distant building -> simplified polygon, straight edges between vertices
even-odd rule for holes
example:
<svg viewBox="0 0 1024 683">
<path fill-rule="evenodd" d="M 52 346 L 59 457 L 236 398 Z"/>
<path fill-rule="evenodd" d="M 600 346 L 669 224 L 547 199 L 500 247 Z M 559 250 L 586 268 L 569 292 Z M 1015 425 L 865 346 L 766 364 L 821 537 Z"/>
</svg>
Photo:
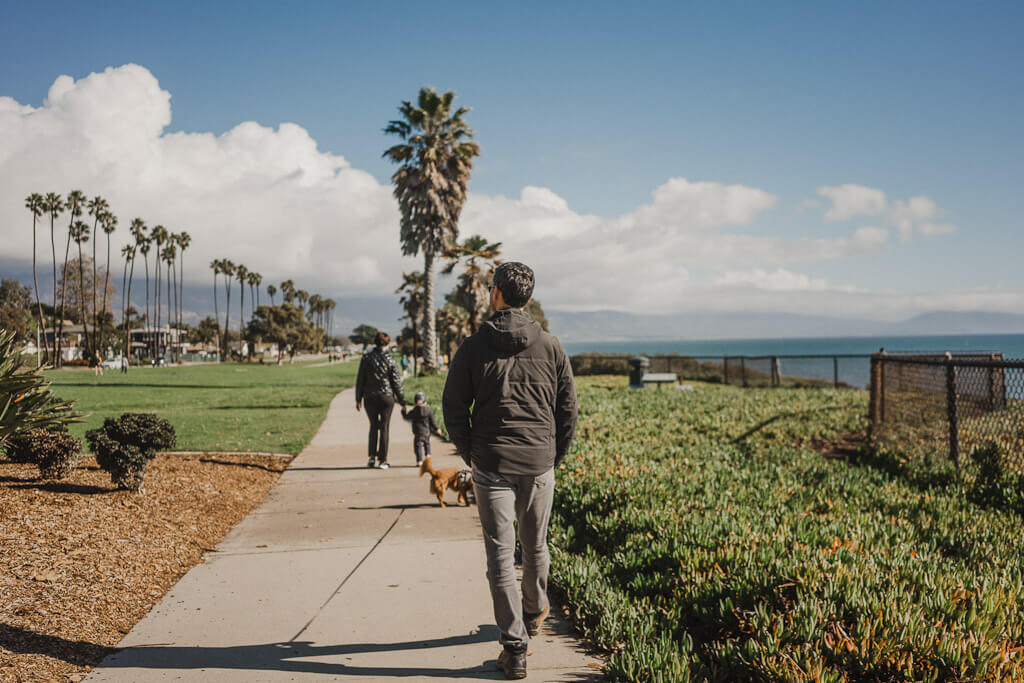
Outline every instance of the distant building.
<svg viewBox="0 0 1024 683">
<path fill-rule="evenodd" d="M 169 326 L 163 326 L 158 328 L 150 327 L 143 327 L 129 330 L 131 356 L 137 359 L 152 356 L 155 344 L 156 352 L 156 357 L 162 357 L 170 355 L 180 347 L 184 348 L 187 344 L 184 338 L 183 331 Z"/>
</svg>

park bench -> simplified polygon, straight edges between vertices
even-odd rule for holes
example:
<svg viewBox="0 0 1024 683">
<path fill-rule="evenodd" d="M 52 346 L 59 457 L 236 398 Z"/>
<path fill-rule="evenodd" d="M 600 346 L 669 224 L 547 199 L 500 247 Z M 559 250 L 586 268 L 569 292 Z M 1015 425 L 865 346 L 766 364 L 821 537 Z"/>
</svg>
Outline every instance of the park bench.
<svg viewBox="0 0 1024 683">
<path fill-rule="evenodd" d="M 655 384 L 660 389 L 662 384 L 675 384 L 678 380 L 676 373 L 644 373 L 641 379 L 642 385 Z"/>
</svg>

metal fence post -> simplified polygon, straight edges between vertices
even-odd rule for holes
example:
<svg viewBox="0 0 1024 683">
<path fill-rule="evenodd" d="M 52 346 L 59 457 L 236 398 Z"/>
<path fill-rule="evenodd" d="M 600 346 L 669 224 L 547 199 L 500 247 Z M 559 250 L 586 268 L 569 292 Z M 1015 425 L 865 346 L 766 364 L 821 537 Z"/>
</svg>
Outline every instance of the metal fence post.
<svg viewBox="0 0 1024 683">
<path fill-rule="evenodd" d="M 834 383 L 834 388 L 839 388 L 839 372 L 838 368 L 839 364 L 838 356 L 833 356 Z"/>
<path fill-rule="evenodd" d="M 741 357 L 741 365 L 742 387 L 747 387 L 748 386 L 746 370 L 745 363 L 745 357 Z"/>
<path fill-rule="evenodd" d="M 959 443 L 957 401 L 955 378 L 955 365 L 951 354 L 947 352 L 946 372 L 947 416 L 949 428 L 949 440 L 950 456 L 956 468 L 959 469 Z"/>
</svg>

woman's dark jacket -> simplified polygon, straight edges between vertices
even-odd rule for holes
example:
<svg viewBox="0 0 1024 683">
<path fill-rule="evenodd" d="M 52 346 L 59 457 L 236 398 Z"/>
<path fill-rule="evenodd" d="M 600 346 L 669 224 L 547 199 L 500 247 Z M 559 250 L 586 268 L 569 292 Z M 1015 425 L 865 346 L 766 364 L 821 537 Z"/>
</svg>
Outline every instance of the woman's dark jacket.
<svg viewBox="0 0 1024 683">
<path fill-rule="evenodd" d="M 576 390 L 569 360 L 555 337 L 547 333 L 521 309 L 505 309 L 495 314 L 461 345 L 451 363 L 443 394 L 443 413 L 449 437 L 464 460 L 490 472 L 513 475 L 539 475 L 559 464 L 568 452 L 574 435 L 577 415 Z"/>
<path fill-rule="evenodd" d="M 401 376 L 391 356 L 379 348 L 375 348 L 362 357 L 358 372 L 355 389 L 357 402 L 362 402 L 365 396 L 371 395 L 382 396 L 392 396 L 400 405 L 405 405 Z"/>
</svg>

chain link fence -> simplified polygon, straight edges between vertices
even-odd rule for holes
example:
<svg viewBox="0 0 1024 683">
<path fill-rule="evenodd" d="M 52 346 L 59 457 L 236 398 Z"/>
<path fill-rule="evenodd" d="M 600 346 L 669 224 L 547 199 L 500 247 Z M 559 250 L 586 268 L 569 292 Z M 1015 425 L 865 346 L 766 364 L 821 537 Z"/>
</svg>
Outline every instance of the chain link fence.
<svg viewBox="0 0 1024 683">
<path fill-rule="evenodd" d="M 1024 469 L 1024 360 L 1007 360 L 998 352 L 968 352 L 955 354 L 893 353 L 880 352 L 871 356 L 870 406 L 869 411 L 872 441 L 895 443 L 908 457 L 927 456 L 944 451 L 958 469 L 964 457 L 995 457 L 1018 470 Z"/>
</svg>

